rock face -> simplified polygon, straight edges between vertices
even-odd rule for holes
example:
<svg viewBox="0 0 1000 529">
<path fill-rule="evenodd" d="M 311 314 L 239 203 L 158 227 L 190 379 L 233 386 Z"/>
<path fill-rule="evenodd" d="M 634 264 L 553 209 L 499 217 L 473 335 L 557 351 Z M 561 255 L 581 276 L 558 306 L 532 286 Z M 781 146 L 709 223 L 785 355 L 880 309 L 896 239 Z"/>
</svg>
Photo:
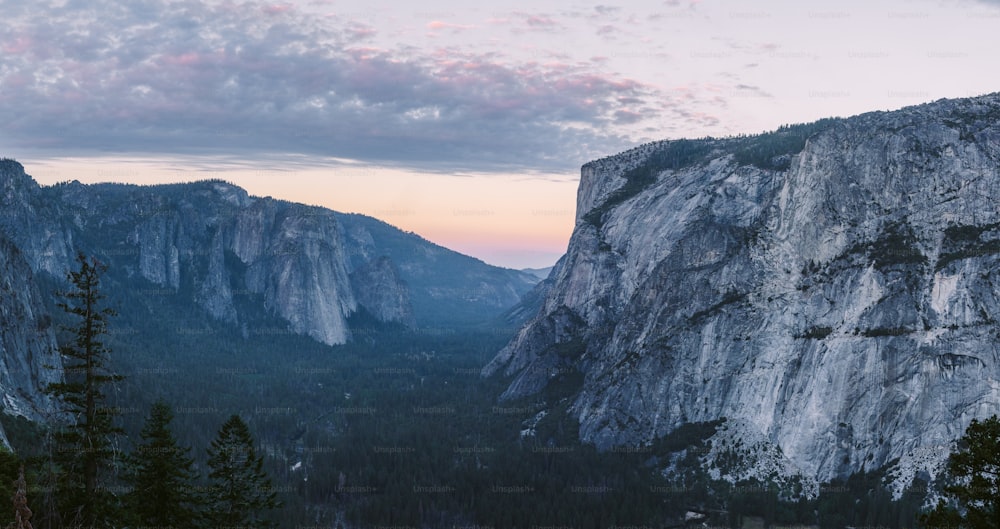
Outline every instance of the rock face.
<svg viewBox="0 0 1000 529">
<path fill-rule="evenodd" d="M 50 398 L 42 392 L 48 384 L 61 380 L 62 374 L 53 326 L 42 297 L 33 279 L 32 273 L 20 252 L 9 240 L 0 235 L 0 391 L 3 399 L 2 409 L 7 413 L 23 416 L 33 420 L 41 420 L 50 410 Z M 0 437 L 6 445 L 6 440 L 0 430 Z"/>
<path fill-rule="evenodd" d="M 393 262 L 387 257 L 383 256 L 354 271 L 351 278 L 354 290 L 357 294 L 359 304 L 381 321 L 397 322 L 412 326 L 415 322 L 409 295 L 409 291 L 406 286 L 401 280 Z"/>
<path fill-rule="evenodd" d="M 245 325 L 241 299 L 260 299 L 267 311 L 287 321 L 289 331 L 329 344 L 342 344 L 351 338 L 348 318 L 361 307 L 380 320 L 423 326 L 447 326 L 470 319 L 480 322 L 509 308 L 538 281 L 529 274 L 493 267 L 441 247 L 370 218 L 248 195 L 243 189 L 223 181 L 209 181 L 178 185 L 142 186 L 113 184 L 85 185 L 76 182 L 39 187 L 15 161 L 5 161 L 0 176 L 0 228 L 22 252 L 32 271 L 62 279 L 80 250 L 109 264 L 110 284 L 121 286 L 143 280 L 204 310 L 210 318 L 222 324 Z"/>
<path fill-rule="evenodd" d="M 995 94 L 784 128 L 770 134 L 741 138 L 669 141 L 650 144 L 584 165 L 578 197 L 577 222 L 567 254 L 554 271 L 541 309 L 483 371 L 514 377 L 503 398 L 510 399 L 536 394 L 558 370 L 575 369 L 585 374 L 569 410 L 580 422 L 580 437 L 601 447 L 644 444 L 684 423 L 725 418 L 779 448 L 797 473 L 823 480 L 936 451 L 939 460 L 971 420 L 1000 412 L 1000 202 L 1000 95 Z"/>
</svg>

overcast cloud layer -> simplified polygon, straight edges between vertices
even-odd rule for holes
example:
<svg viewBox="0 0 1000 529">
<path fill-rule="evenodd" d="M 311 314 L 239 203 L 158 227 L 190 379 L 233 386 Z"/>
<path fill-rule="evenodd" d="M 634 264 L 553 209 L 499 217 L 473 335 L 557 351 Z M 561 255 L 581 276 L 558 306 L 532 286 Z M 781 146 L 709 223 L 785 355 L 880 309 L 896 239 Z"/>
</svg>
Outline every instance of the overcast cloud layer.
<svg viewBox="0 0 1000 529">
<path fill-rule="evenodd" d="M 417 166 L 452 166 L 476 170 L 565 168 L 566 160 L 582 160 L 626 147 L 631 139 L 617 129 L 660 114 L 658 90 L 635 80 L 604 73 L 592 63 L 516 60 L 494 52 L 471 52 L 454 49 L 381 49 L 369 43 L 378 31 L 372 26 L 332 12 L 322 17 L 291 6 L 246 2 L 210 3 L 180 0 L 31 2 L 9 0 L 1 1 L 0 119 L 6 124 L 0 137 L 19 148 L 171 153 L 257 151 L 302 153 Z M 543 17 L 512 14 L 513 23 L 527 31 L 558 24 Z M 427 25 L 427 31 L 462 31 L 440 20 Z"/>
<path fill-rule="evenodd" d="M 876 3 L 854 0 L 824 6 L 787 0 L 748 3 L 736 0 L 635 0 L 619 5 L 561 0 L 515 0 L 489 6 L 446 0 L 411 3 L 388 0 L 295 0 L 291 3 L 201 0 L 0 0 L 0 145 L 5 155 L 82 156 L 101 154 L 210 155 L 254 161 L 292 155 L 299 159 L 347 158 L 369 164 L 430 171 L 543 172 L 574 173 L 581 163 L 653 139 L 755 132 L 791 123 L 1000 90 L 994 54 L 999 45 L 1000 0 L 896 0 Z"/>
</svg>

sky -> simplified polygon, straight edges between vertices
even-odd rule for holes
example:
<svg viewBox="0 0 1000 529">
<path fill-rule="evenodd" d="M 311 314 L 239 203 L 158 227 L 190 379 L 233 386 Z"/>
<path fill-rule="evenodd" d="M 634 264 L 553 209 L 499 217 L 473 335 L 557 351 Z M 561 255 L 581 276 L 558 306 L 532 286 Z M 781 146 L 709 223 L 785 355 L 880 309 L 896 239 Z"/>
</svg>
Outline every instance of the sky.
<svg viewBox="0 0 1000 529">
<path fill-rule="evenodd" d="M 574 224 L 576 190 L 581 164 L 653 140 L 763 132 L 787 124 L 1000 91 L 1000 0 L 848 0 L 840 2 L 701 0 L 560 1 L 541 0 L 480 4 L 465 1 L 307 0 L 284 2 L 185 0 L 0 0 L 0 156 L 16 158 L 43 185 L 67 180 L 153 183 L 222 178 L 256 194 L 367 214 L 493 264 L 516 268 L 551 266 L 565 250 Z"/>
</svg>

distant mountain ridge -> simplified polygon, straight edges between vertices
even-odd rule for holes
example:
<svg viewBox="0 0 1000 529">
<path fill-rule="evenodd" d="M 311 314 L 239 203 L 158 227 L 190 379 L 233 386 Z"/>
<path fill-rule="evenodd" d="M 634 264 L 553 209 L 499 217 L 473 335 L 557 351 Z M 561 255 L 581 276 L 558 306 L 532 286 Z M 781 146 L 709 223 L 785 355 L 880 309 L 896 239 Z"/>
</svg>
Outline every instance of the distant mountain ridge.
<svg viewBox="0 0 1000 529">
<path fill-rule="evenodd" d="M 483 372 L 511 377 L 504 400 L 534 396 L 569 372 L 579 381 L 569 398 L 569 414 L 580 422 L 579 437 L 602 448 L 646 445 L 683 424 L 728 419 L 705 462 L 707 467 L 726 450 L 736 450 L 748 463 L 729 478 L 766 477 L 776 469 L 822 481 L 893 463 L 897 483 L 906 484 L 919 470 L 933 474 L 970 421 L 1000 412 L 1000 287 L 1000 207 L 1000 93 L 787 127 L 760 136 L 655 142 L 583 165 L 577 203 L 577 220 L 568 251 L 529 305 L 539 309 Z"/>
<path fill-rule="evenodd" d="M 267 310 L 287 322 L 289 331 L 329 344 L 344 343 L 352 337 L 347 318 L 363 310 L 382 321 L 435 328 L 484 322 L 516 304 L 538 281 L 532 274 L 495 267 L 439 246 L 372 218 L 272 199 L 254 197 L 235 185 L 217 180 L 183 184 L 144 186 L 121 184 L 85 185 L 73 182 L 44 187 L 37 184 L 15 160 L 0 161 L 0 231 L 12 240 L 34 272 L 62 279 L 78 250 L 95 256 L 110 265 L 112 278 L 146 281 L 172 295 L 185 296 L 217 322 L 233 325 L 244 323 L 237 298 L 257 297 Z"/>
<path fill-rule="evenodd" d="M 521 271 L 531 274 L 535 276 L 540 280 L 546 279 L 552 271 L 553 267 L 549 267 L 541 268 L 529 268 L 521 269 Z"/>
</svg>

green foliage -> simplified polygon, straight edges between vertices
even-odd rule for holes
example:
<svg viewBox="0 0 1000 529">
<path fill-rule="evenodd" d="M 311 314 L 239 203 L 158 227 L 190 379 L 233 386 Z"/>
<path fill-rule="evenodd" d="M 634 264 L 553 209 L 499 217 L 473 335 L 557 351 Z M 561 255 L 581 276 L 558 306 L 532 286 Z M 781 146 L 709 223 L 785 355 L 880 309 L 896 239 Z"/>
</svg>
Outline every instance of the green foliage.
<svg viewBox="0 0 1000 529">
<path fill-rule="evenodd" d="M 701 457 L 709 448 L 706 442 L 697 442 L 699 436 L 707 441 L 719 423 L 704 423 L 696 425 L 687 425 L 668 436 L 680 435 L 683 430 L 700 433 L 687 437 L 688 441 L 670 445 L 671 452 L 679 452 L 679 447 L 687 444 L 683 459 L 671 458 L 669 491 L 673 502 L 689 509 L 720 513 L 720 518 L 707 522 L 711 526 L 745 527 L 818 526 L 823 529 L 840 529 L 846 527 L 912 528 L 926 492 L 925 484 L 918 479 L 897 502 L 885 485 L 886 469 L 856 473 L 845 479 L 821 484 L 818 497 L 809 499 L 803 493 L 803 484 L 796 478 L 778 479 L 775 475 L 768 479 L 744 479 L 734 483 L 711 479 L 702 465 Z M 723 472 L 745 466 L 744 455 L 738 449 L 716 450 L 715 468 Z M 668 460 L 657 446 L 659 442 L 670 442 L 666 439 L 654 444 L 654 454 Z"/>
<path fill-rule="evenodd" d="M 662 143 L 643 163 L 625 172 L 622 176 L 626 181 L 624 185 L 613 192 L 601 205 L 594 208 L 582 218 L 599 229 L 603 224 L 605 214 L 618 205 L 637 195 L 655 182 L 659 173 L 666 170 L 676 170 L 704 160 L 711 152 L 713 144 L 712 140 L 694 140 L 683 139 Z"/>
<path fill-rule="evenodd" d="M 968 258 L 1000 254 L 1000 239 L 994 238 L 987 239 L 983 236 L 989 232 L 997 230 L 1000 224 L 991 224 L 987 225 L 958 225 L 950 226 L 945 229 L 945 236 L 942 242 L 942 251 L 935 266 L 936 270 L 942 270 L 952 262 Z"/>
<path fill-rule="evenodd" d="M 942 121 L 948 125 L 959 130 L 961 140 L 971 142 L 976 140 L 976 134 L 995 125 L 996 122 L 1000 121 L 1000 106 L 991 105 L 987 106 L 977 103 L 974 107 L 962 106 L 952 110 L 949 117 Z"/>
<path fill-rule="evenodd" d="M 0 447 L 0 500 L 6 499 L 14 497 L 16 490 L 15 480 L 19 478 L 19 470 L 22 464 L 20 460 L 15 454 L 4 448 Z M 13 510 L 9 509 L 4 506 L 0 511 L 0 527 L 6 527 L 15 521 L 15 514 Z M 0 506 L 5 505 L 5 503 L 0 503 Z"/>
<path fill-rule="evenodd" d="M 120 430 L 111 421 L 118 411 L 108 405 L 107 387 L 122 378 L 111 373 L 108 366 L 110 349 L 105 346 L 102 337 L 108 334 L 107 319 L 115 314 L 113 310 L 102 306 L 105 297 L 100 291 L 100 277 L 106 268 L 94 259 L 78 254 L 79 271 L 69 271 L 67 278 L 73 289 L 62 294 L 65 300 L 57 305 L 67 314 L 76 319 L 75 325 L 66 328 L 70 333 L 60 348 L 63 360 L 64 381 L 50 384 L 46 390 L 56 397 L 63 413 L 70 417 L 71 424 L 57 429 L 54 434 L 54 463 L 58 469 L 57 498 L 60 503 L 59 518 L 62 524 L 92 526 L 105 524 L 115 516 L 115 498 L 106 485 L 115 454 L 113 441 Z"/>
<path fill-rule="evenodd" d="M 920 250 L 916 238 L 907 224 L 894 224 L 889 226 L 884 230 L 879 239 L 868 245 L 868 257 L 874 261 L 876 268 L 883 269 L 896 265 L 916 264 L 921 265 L 926 264 L 927 259 Z"/>
<path fill-rule="evenodd" d="M 921 517 L 922 524 L 929 529 L 947 527 L 951 528 L 996 529 L 1000 526 L 1000 419 L 995 415 L 984 421 L 973 420 L 958 443 L 958 449 L 948 457 L 948 477 L 951 483 L 943 488 L 947 501 L 942 499 L 934 509 Z"/>
<path fill-rule="evenodd" d="M 583 219 L 599 229 L 603 224 L 605 215 L 616 206 L 635 196 L 655 182 L 658 174 L 666 170 L 676 170 L 707 161 L 716 150 L 723 152 L 728 149 L 732 151 L 734 161 L 739 165 L 755 166 L 762 169 L 783 171 L 789 169 L 791 157 L 801 151 L 810 137 L 833 126 L 839 119 L 824 119 L 813 123 L 781 126 L 777 131 L 751 136 L 743 136 L 718 140 L 710 138 L 693 140 L 685 139 L 661 142 L 643 163 L 625 172 L 622 176 L 626 181 L 624 185 L 611 194 L 604 202 L 586 214 Z"/>
<path fill-rule="evenodd" d="M 210 497 L 207 516 L 214 527 L 269 527 L 274 525 L 263 517 L 263 512 L 279 506 L 275 490 L 263 467 L 263 457 L 257 454 L 257 449 L 247 424 L 237 415 L 232 415 L 223 425 L 208 451 L 209 478 L 212 482 L 209 492 Z"/>
<path fill-rule="evenodd" d="M 995 229 L 997 226 L 995 223 L 990 225 L 951 225 L 947 227 L 944 232 L 945 238 L 944 244 L 951 242 L 967 242 L 978 242 L 983 233 L 991 229 Z"/>
<path fill-rule="evenodd" d="M 875 337 L 898 336 L 904 335 L 913 332 L 912 330 L 905 328 L 891 328 L 879 327 L 877 328 L 867 329 L 861 332 L 862 335 L 866 337 Z"/>
<path fill-rule="evenodd" d="M 675 453 L 690 447 L 699 447 L 704 446 L 705 441 L 715 434 L 718 428 L 725 423 L 725 418 L 713 421 L 688 423 L 683 424 L 664 436 L 659 438 L 653 442 L 653 452 L 660 455 Z"/>
<path fill-rule="evenodd" d="M 898 501 L 892 500 L 892 494 L 885 485 L 886 475 L 885 468 L 871 471 L 863 471 L 853 474 L 845 479 L 837 479 L 820 487 L 820 495 L 815 507 L 821 529 L 840 529 L 847 526 L 862 527 L 913 527 L 923 498 L 924 483 L 916 479 L 912 488 L 904 492 L 903 497 Z"/>
<path fill-rule="evenodd" d="M 190 309 L 185 295 L 196 286 L 186 277 L 178 294 L 139 280 L 118 285 L 120 316 L 108 339 L 109 347 L 131 353 L 110 358 L 116 371 L 130 373 L 113 397 L 115 406 L 129 410 L 150 409 L 154 399 L 163 398 L 174 406 L 175 419 L 154 421 L 132 411 L 121 416 L 125 430 L 151 447 L 151 423 L 169 424 L 177 446 L 212 447 L 209 456 L 219 466 L 219 438 L 209 437 L 233 414 L 248 418 L 240 435 L 227 435 L 232 454 L 245 454 L 260 441 L 256 468 L 266 473 L 267 482 L 252 488 L 284 503 L 272 516 L 286 526 L 333 526 L 340 515 L 351 526 L 441 527 L 478 525 L 505 528 L 539 525 L 586 527 L 677 525 L 687 509 L 724 509 L 736 519 L 759 516 L 771 524 L 814 524 L 826 517 L 859 525 L 871 518 L 889 528 L 907 527 L 907 506 L 870 491 L 882 485 L 873 479 L 852 482 L 843 492 L 822 491 L 819 501 L 785 501 L 786 491 L 770 482 L 743 483 L 744 489 L 711 480 L 699 464 L 718 423 L 685 425 L 646 446 L 613 448 L 602 453 L 578 439 L 579 424 L 568 411 L 584 376 L 575 366 L 581 345 L 573 340 L 551 351 L 559 361 L 548 374 L 550 385 L 536 397 L 514 402 L 496 402 L 508 380 L 480 378 L 479 370 L 510 337 L 508 328 L 420 333 L 381 323 L 360 313 L 350 320 L 356 341 L 332 348 L 282 330 L 283 321 L 259 308 L 260 299 L 239 293 L 243 329 L 208 325 L 205 314 Z M 182 450 L 173 453 L 203 469 L 209 460 L 200 448 L 189 456 Z M 722 303 L 739 301 L 738 292 L 720 293 Z M 44 488 L 44 468 L 36 468 L 33 482 Z M 668 479 L 661 474 L 666 467 L 678 470 Z M 127 510 L 139 511 L 140 505 L 129 500 Z M 609 421 L 629 421 L 629 417 L 609 416 Z M 535 434 L 518 435 L 533 424 Z M 146 456 L 137 448 L 132 457 Z"/>
<path fill-rule="evenodd" d="M 556 355 L 564 359 L 574 359 L 579 357 L 586 351 L 586 345 L 581 337 L 574 337 L 573 339 L 565 342 L 552 345 L 543 355 L 551 353 Z"/>
<path fill-rule="evenodd" d="M 743 300 L 747 297 L 747 293 L 742 293 L 735 290 L 729 290 L 723 294 L 722 298 L 716 303 L 704 309 L 694 312 L 688 319 L 693 323 L 697 323 L 712 315 L 717 314 L 720 310 L 727 305 L 739 302 Z"/>
<path fill-rule="evenodd" d="M 45 431 L 43 425 L 31 421 L 22 416 L 9 415 L 5 412 L 0 412 L 0 425 L 5 433 L 12 449 L 24 459 L 39 456 L 44 453 L 44 446 Z"/>
<path fill-rule="evenodd" d="M 806 330 L 804 334 L 799 337 L 809 339 L 817 339 L 815 340 L 823 339 L 830 335 L 833 331 L 832 327 L 826 326 L 815 326 Z"/>
<path fill-rule="evenodd" d="M 128 459 L 129 471 L 125 480 L 131 490 L 124 498 L 128 513 L 136 525 L 151 527 L 192 527 L 198 519 L 201 499 L 196 493 L 197 475 L 193 468 L 193 460 L 188 455 L 189 450 L 178 445 L 170 428 L 173 413 L 169 405 L 163 402 L 158 402 L 153 405 L 146 423 L 140 435 L 143 442 L 138 445 Z"/>
<path fill-rule="evenodd" d="M 773 132 L 738 139 L 739 145 L 734 153 L 734 160 L 737 164 L 754 166 L 766 170 L 784 171 L 790 167 L 791 157 L 804 149 L 807 140 L 814 135 L 829 128 L 840 120 L 829 118 L 806 124 L 785 125 Z"/>
</svg>

